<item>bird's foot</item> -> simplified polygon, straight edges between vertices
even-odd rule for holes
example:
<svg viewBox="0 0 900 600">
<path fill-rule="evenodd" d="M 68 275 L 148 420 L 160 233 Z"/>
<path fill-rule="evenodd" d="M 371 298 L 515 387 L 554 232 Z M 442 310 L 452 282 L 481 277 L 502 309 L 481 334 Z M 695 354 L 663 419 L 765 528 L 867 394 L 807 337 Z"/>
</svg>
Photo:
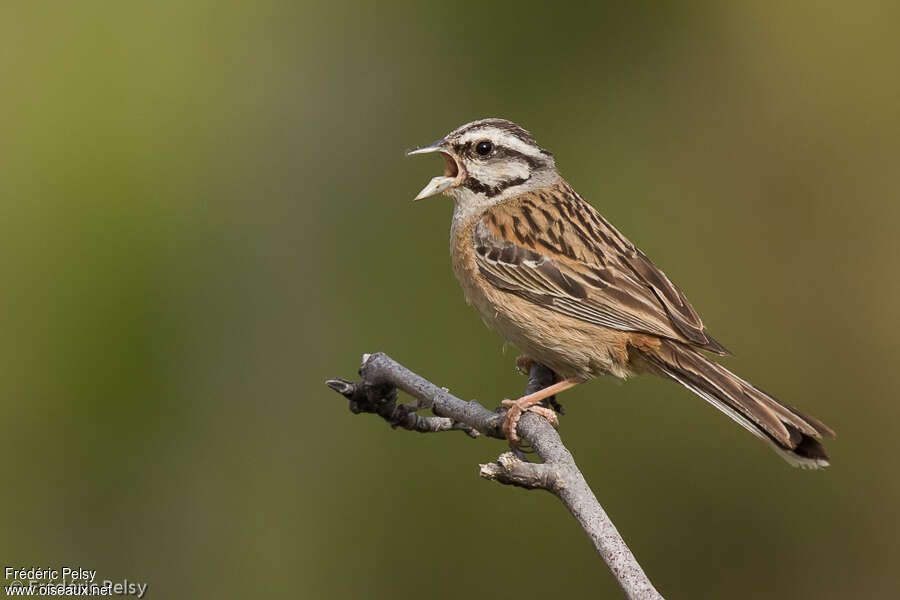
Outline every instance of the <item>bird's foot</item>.
<svg viewBox="0 0 900 600">
<path fill-rule="evenodd" d="M 501 429 L 513 449 L 518 449 L 520 440 L 517 433 L 517 424 L 522 414 L 527 411 L 534 412 L 546 418 L 554 427 L 558 427 L 558 420 L 555 413 L 550 409 L 537 405 L 544 400 L 570 388 L 584 381 L 576 378 L 572 378 L 557 382 L 536 392 L 527 395 L 515 400 L 503 400 L 501 404 L 508 409 Z"/>
<path fill-rule="evenodd" d="M 518 422 L 524 412 L 533 412 L 547 419 L 554 427 L 558 427 L 559 422 L 554 411 L 548 408 L 536 404 L 541 400 L 536 401 L 527 397 L 516 400 L 511 400 L 505 399 L 500 404 L 508 408 L 501 428 L 508 441 L 511 448 L 518 449 L 521 447 L 521 440 L 517 433 L 517 428 Z"/>
</svg>

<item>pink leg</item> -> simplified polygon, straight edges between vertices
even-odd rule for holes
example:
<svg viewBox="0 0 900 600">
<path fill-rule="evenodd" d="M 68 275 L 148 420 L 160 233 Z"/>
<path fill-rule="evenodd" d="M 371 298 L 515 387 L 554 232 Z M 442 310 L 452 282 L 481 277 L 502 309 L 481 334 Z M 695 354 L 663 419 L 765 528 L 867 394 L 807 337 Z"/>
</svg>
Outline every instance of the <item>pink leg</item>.
<svg viewBox="0 0 900 600">
<path fill-rule="evenodd" d="M 543 407 L 535 406 L 543 400 L 577 385 L 583 381 L 579 379 L 566 379 L 536 392 L 522 397 L 517 400 L 503 400 L 501 404 L 508 408 L 502 428 L 512 448 L 519 447 L 519 438 L 516 431 L 518 422 L 522 414 L 527 411 L 534 412 L 548 419 L 555 427 L 559 424 L 554 412 Z"/>
</svg>

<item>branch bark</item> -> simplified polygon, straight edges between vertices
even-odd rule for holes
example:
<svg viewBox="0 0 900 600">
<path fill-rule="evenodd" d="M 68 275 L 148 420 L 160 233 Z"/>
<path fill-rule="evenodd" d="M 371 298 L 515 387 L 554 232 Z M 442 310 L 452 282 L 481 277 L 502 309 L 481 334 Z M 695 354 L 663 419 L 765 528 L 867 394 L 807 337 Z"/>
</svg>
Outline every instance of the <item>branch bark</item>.
<svg viewBox="0 0 900 600">
<path fill-rule="evenodd" d="M 548 421 L 527 411 L 519 421 L 517 432 L 521 439 L 531 446 L 543 462 L 531 463 L 510 452 L 503 453 L 496 462 L 479 465 L 481 477 L 505 484 L 531 489 L 545 489 L 558 497 L 579 523 L 612 573 L 627 599 L 632 600 L 663 599 L 653 586 L 593 493 L 555 429 Z M 355 413 L 365 412 L 377 414 L 393 426 L 426 433 L 461 429 L 473 438 L 480 434 L 505 440 L 501 430 L 504 414 L 490 411 L 476 401 L 466 402 L 428 381 L 382 353 L 364 355 L 359 373 L 363 381 L 353 382 L 343 379 L 328 380 L 326 384 L 350 400 L 350 410 Z M 554 382 L 554 373 L 542 365 L 535 363 L 530 368 L 526 393 L 537 391 Z M 407 393 L 416 400 L 409 404 L 397 404 L 397 389 Z M 418 409 L 429 409 L 437 416 L 428 417 L 415 414 Z"/>
</svg>

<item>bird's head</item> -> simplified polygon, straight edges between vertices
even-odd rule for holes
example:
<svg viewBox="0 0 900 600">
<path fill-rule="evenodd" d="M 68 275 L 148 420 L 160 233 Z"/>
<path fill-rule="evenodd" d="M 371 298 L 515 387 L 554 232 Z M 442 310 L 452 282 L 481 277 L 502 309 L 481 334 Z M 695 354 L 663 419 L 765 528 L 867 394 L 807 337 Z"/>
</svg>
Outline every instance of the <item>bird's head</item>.
<svg viewBox="0 0 900 600">
<path fill-rule="evenodd" d="M 415 198 L 417 200 L 443 193 L 454 198 L 457 202 L 471 200 L 486 202 L 497 202 L 511 195 L 516 195 L 555 183 L 559 179 L 552 154 L 538 146 L 529 132 L 510 121 L 494 118 L 470 122 L 456 129 L 443 138 L 428 145 L 409 151 L 408 155 L 440 152 L 444 158 L 445 166 L 444 174 L 433 178 Z"/>
</svg>

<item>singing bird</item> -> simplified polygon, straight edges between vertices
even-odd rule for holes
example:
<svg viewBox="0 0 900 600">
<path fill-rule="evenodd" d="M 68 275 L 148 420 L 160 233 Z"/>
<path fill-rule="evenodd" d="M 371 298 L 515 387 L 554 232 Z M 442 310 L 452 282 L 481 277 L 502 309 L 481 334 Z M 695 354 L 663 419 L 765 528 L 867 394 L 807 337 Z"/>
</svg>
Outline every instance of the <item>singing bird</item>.
<svg viewBox="0 0 900 600">
<path fill-rule="evenodd" d="M 726 356 L 729 352 L 708 334 L 698 314 L 681 291 L 653 263 L 559 175 L 552 153 L 539 147 L 529 132 L 508 120 L 489 118 L 467 123 L 432 144 L 409 151 L 409 155 L 440 153 L 445 161 L 444 175 L 433 178 L 414 200 L 443 193 L 455 201 L 451 227 L 451 264 L 467 299 L 481 314 L 484 320 L 530 359 L 553 369 L 558 381 L 542 391 L 502 403 L 507 409 L 503 429 L 512 447 L 518 447 L 517 422 L 524 410 L 537 412 L 555 423 L 555 413 L 537 404 L 553 395 L 606 373 L 622 378 L 641 373 L 654 373 L 682 384 L 761 439 L 795 467 L 822 468 L 830 463 L 820 439 L 836 435 L 828 426 L 779 401 L 706 357 L 703 352 Z"/>
</svg>

